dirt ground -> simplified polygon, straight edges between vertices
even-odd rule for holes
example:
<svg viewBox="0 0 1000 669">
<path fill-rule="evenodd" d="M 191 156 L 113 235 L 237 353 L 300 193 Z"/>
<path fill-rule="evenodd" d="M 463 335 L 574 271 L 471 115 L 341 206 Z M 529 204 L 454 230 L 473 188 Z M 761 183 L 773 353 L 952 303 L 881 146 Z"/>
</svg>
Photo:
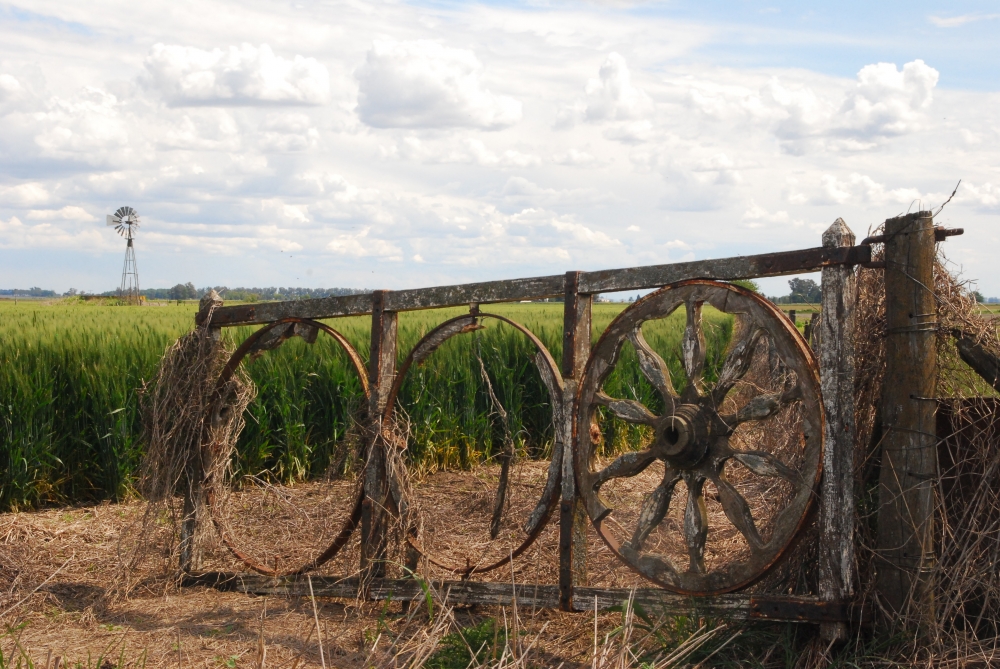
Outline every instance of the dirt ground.
<svg viewBox="0 0 1000 669">
<path fill-rule="evenodd" d="M 451 608 L 438 603 L 432 624 L 423 605 L 404 612 L 401 605 L 315 598 L 301 597 L 261 597 L 176 585 L 176 557 L 169 556 L 174 529 L 167 516 L 158 519 L 145 547 L 147 559 L 131 579 L 122 579 L 122 555 L 127 555 L 146 506 L 139 501 L 0 515 L 0 621 L 6 627 L 0 641 L 4 662 L 29 656 L 38 667 L 53 666 L 58 656 L 64 666 L 99 667 L 388 667 L 434 647 L 446 632 L 494 618 L 519 640 L 513 645 L 531 656 L 528 666 L 590 666 L 594 647 L 594 615 L 492 607 Z M 545 482 L 545 463 L 526 463 L 514 472 L 511 499 L 498 540 L 489 541 L 490 494 L 498 473 L 487 466 L 472 472 L 439 472 L 414 483 L 414 494 L 422 511 L 423 547 L 440 561 L 484 563 L 512 551 L 519 540 L 519 528 Z M 290 564 L 317 554 L 336 530 L 348 507 L 354 486 L 348 482 L 320 482 L 285 488 L 263 488 L 232 497 L 229 509 L 235 536 L 268 564 Z M 513 564 L 476 577 L 481 580 L 557 583 L 557 523 L 550 521 L 536 542 Z M 619 562 L 591 530 L 587 556 L 591 584 L 606 587 L 648 586 Z M 638 509 L 643 495 L 657 485 L 657 471 L 631 479 L 630 486 L 608 492 L 620 507 Z M 247 571 L 210 535 L 206 540 L 204 569 Z M 348 576 L 357 570 L 359 549 L 357 539 L 317 574 Z M 597 636 L 601 638 L 623 620 L 620 613 L 599 614 Z M 455 578 L 424 560 L 419 570 L 434 578 Z M 731 532 L 719 509 L 709 508 L 724 540 Z M 676 531 L 679 519 L 667 519 L 663 532 Z"/>
</svg>

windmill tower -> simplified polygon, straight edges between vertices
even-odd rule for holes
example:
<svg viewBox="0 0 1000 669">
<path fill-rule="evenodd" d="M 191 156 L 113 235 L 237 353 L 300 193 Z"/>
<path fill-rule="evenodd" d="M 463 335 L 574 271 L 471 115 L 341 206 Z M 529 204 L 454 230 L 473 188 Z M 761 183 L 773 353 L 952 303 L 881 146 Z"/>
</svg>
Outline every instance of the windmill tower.
<svg viewBox="0 0 1000 669">
<path fill-rule="evenodd" d="M 115 226 L 116 231 L 128 240 L 119 293 L 119 297 L 124 304 L 140 305 L 139 281 L 133 241 L 140 222 L 138 214 L 134 209 L 128 206 L 123 206 L 116 210 L 115 214 L 106 216 L 106 222 L 108 226 Z"/>
</svg>

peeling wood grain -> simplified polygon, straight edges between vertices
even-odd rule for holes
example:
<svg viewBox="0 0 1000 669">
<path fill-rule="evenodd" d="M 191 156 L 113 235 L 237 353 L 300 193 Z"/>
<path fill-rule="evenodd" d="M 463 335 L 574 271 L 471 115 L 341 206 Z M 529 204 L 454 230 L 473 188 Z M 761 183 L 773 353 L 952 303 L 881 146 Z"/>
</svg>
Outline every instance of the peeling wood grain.
<svg viewBox="0 0 1000 669">
<path fill-rule="evenodd" d="M 695 278 L 729 280 L 795 274 L 819 270 L 828 266 L 860 264 L 871 260 L 871 247 L 863 246 L 829 249 L 825 247 L 778 253 L 579 273 L 577 289 L 581 295 L 659 287 L 677 281 Z M 548 276 L 385 292 L 385 310 L 402 311 L 559 297 L 565 294 L 565 275 Z M 290 317 L 321 319 L 370 314 L 373 296 L 366 294 L 222 307 L 211 312 L 212 326 L 218 327 L 270 322 Z M 203 320 L 208 312 L 200 313 Z"/>
<path fill-rule="evenodd" d="M 826 603 L 814 597 L 737 594 L 720 595 L 709 598 L 685 597 L 654 588 L 630 589 L 602 589 L 581 586 L 576 589 L 573 611 L 594 611 L 595 600 L 599 610 L 625 605 L 630 599 L 634 605 L 656 614 L 701 616 L 731 620 L 754 620 L 782 622 L 812 622 L 847 619 L 852 612 L 848 607 Z M 367 583 L 366 594 L 369 599 L 419 602 L 425 599 L 424 585 L 428 586 L 437 601 L 455 605 L 513 605 L 516 597 L 518 607 L 555 608 L 559 605 L 559 588 L 552 585 L 492 583 L 469 581 L 424 581 L 408 579 L 375 579 Z M 309 587 L 304 577 L 271 578 L 255 575 L 212 572 L 184 577 L 184 586 L 203 586 L 249 594 L 283 596 L 309 596 Z M 312 575 L 312 589 L 316 597 L 356 599 L 361 591 L 359 579 Z"/>
<path fill-rule="evenodd" d="M 822 273 L 822 313 L 828 317 L 811 320 L 820 327 L 818 351 L 824 408 L 826 413 L 824 463 L 821 490 L 820 532 L 818 561 L 820 599 L 829 602 L 845 601 L 852 596 L 854 585 L 854 527 L 855 509 L 854 480 L 854 440 L 855 436 L 854 391 L 855 373 L 854 342 L 856 281 L 853 269 L 845 266 L 825 267 Z M 831 248 L 854 246 L 855 236 L 843 220 L 838 218 L 823 234 L 824 246 Z M 847 629 L 843 624 L 826 624 L 821 627 L 821 635 L 828 641 L 846 639 Z"/>
<path fill-rule="evenodd" d="M 962 360 L 967 364 L 982 378 L 1000 393 L 1000 359 L 978 343 L 972 337 L 957 329 L 953 334 L 956 339 L 956 346 Z"/>
<path fill-rule="evenodd" d="M 879 484 L 878 551 L 882 564 L 878 572 L 878 587 L 886 605 L 899 612 L 909 609 L 921 620 L 933 621 L 933 574 L 935 565 L 934 528 L 934 498 L 937 476 L 935 404 L 921 399 L 935 396 L 937 369 L 937 311 L 932 287 L 935 244 L 933 220 L 929 211 L 886 220 L 885 227 L 886 379 L 880 409 L 884 432 Z"/>
</svg>

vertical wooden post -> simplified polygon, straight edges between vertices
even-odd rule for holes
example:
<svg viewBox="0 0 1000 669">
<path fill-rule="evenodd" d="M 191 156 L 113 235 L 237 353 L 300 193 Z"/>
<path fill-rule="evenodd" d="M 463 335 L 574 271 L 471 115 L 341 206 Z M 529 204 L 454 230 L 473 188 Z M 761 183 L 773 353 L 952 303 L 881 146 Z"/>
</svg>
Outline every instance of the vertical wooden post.
<svg viewBox="0 0 1000 669">
<path fill-rule="evenodd" d="M 934 531 L 934 482 L 937 472 L 935 414 L 936 404 L 932 399 L 936 391 L 936 334 L 937 324 L 933 277 L 935 238 L 932 214 L 927 211 L 886 220 L 885 236 L 886 370 L 880 413 L 884 432 L 879 488 L 878 541 L 879 562 L 878 587 L 885 603 L 897 612 L 906 614 L 910 604 L 921 622 L 933 620 L 934 612 L 932 573 L 935 566 Z"/>
<path fill-rule="evenodd" d="M 822 318 L 811 321 L 819 326 L 818 334 L 812 327 L 814 336 L 822 343 L 818 349 L 825 418 L 825 445 L 821 494 L 819 559 L 819 594 L 822 601 L 835 602 L 847 601 L 853 594 L 855 496 L 853 479 L 855 426 L 854 388 L 855 376 L 854 343 L 856 284 L 853 267 L 839 265 L 822 269 Z M 822 241 L 825 248 L 849 247 L 855 244 L 855 236 L 843 220 L 838 218 L 823 234 Z M 829 641 L 847 639 L 847 629 L 845 623 L 822 623 L 820 636 Z"/>
<path fill-rule="evenodd" d="M 572 610 L 572 595 L 574 586 L 587 586 L 587 566 L 586 562 L 588 518 L 581 499 L 577 496 L 573 452 L 573 422 L 575 414 L 574 405 L 578 384 L 590 353 L 591 337 L 592 296 L 578 294 L 580 272 L 568 272 L 565 281 L 563 350 L 561 370 L 564 380 L 564 389 L 558 421 L 556 438 L 562 438 L 562 464 L 559 539 L 559 571 L 560 607 L 564 610 Z"/>
<path fill-rule="evenodd" d="M 820 346 L 821 336 L 819 328 L 821 317 L 821 311 L 812 312 L 808 328 L 809 332 L 809 336 L 807 338 L 814 351 L 818 351 Z"/>
<path fill-rule="evenodd" d="M 361 569 L 365 579 L 384 577 L 387 535 L 385 510 L 387 490 L 385 452 L 382 437 L 382 417 L 395 374 L 397 350 L 397 335 L 398 313 L 384 310 L 384 299 L 387 291 L 374 291 L 373 296 L 371 343 L 368 373 L 369 377 L 370 395 L 368 410 L 369 433 L 363 484 L 365 493 L 362 510 L 361 557 Z"/>
<path fill-rule="evenodd" d="M 203 487 L 205 472 L 200 450 L 185 464 L 185 483 L 179 547 L 181 571 L 191 573 L 200 569 L 202 562 L 202 549 L 200 533 L 204 526 L 204 492 Z M 221 307 L 224 303 L 216 291 L 211 290 L 201 298 L 195 319 L 196 327 L 203 328 L 209 355 L 214 356 L 216 350 L 221 344 L 221 328 L 211 326 L 211 315 L 215 308 Z M 206 385 L 212 383 L 215 379 L 204 379 Z"/>
</svg>

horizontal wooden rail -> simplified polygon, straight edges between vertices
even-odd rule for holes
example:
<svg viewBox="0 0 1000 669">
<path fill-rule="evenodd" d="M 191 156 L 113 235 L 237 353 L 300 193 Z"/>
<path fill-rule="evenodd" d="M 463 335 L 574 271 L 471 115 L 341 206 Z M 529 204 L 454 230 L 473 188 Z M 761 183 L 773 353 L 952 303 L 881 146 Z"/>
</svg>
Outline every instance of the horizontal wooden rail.
<svg viewBox="0 0 1000 669">
<path fill-rule="evenodd" d="M 724 280 L 749 279 L 812 272 L 836 265 L 855 265 L 871 261 L 871 246 L 832 248 L 820 247 L 796 251 L 579 273 L 578 293 L 590 294 L 657 288 L 676 281 L 698 278 Z M 566 275 L 548 276 L 384 292 L 383 310 L 394 312 L 467 305 L 531 300 L 564 296 Z M 290 317 L 320 319 L 370 314 L 372 310 L 373 293 L 354 295 L 220 307 L 212 312 L 211 326 L 218 327 L 267 323 Z"/>
<path fill-rule="evenodd" d="M 629 599 L 647 611 L 672 615 L 695 615 L 736 620 L 754 620 L 782 622 L 838 622 L 848 620 L 853 609 L 844 604 L 819 601 L 818 597 L 762 595 L 738 593 L 702 598 L 686 597 L 655 588 L 625 589 L 604 589 L 578 586 L 574 588 L 573 611 L 594 611 L 595 604 L 602 610 L 617 606 L 624 606 Z M 555 585 L 489 583 L 472 581 L 437 581 L 429 583 L 408 579 L 372 579 L 364 596 L 370 600 L 421 601 L 429 594 L 440 604 L 442 600 L 450 604 L 473 605 L 513 605 L 515 596 L 518 607 L 555 609 L 559 606 L 559 587 Z M 310 596 L 310 588 L 306 576 L 273 578 L 258 575 L 214 572 L 185 576 L 183 585 L 212 587 L 221 590 L 273 596 Z M 360 579 L 311 576 L 314 596 L 353 599 L 362 596 Z"/>
</svg>

